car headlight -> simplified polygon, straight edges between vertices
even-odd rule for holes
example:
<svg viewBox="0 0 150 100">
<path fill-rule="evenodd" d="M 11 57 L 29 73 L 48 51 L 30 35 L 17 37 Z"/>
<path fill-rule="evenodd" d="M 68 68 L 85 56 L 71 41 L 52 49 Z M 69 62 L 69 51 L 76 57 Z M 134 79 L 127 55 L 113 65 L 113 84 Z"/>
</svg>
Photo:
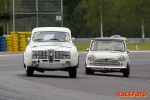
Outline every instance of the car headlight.
<svg viewBox="0 0 150 100">
<path fill-rule="evenodd" d="M 33 51 L 32 54 L 32 58 L 34 59 L 38 59 L 39 58 L 39 54 L 38 51 Z"/>
<path fill-rule="evenodd" d="M 91 54 L 88 56 L 88 58 L 91 62 L 92 61 L 96 58 Z"/>
<path fill-rule="evenodd" d="M 125 56 L 121 55 L 119 57 L 119 61 L 123 62 L 125 60 Z"/>
</svg>

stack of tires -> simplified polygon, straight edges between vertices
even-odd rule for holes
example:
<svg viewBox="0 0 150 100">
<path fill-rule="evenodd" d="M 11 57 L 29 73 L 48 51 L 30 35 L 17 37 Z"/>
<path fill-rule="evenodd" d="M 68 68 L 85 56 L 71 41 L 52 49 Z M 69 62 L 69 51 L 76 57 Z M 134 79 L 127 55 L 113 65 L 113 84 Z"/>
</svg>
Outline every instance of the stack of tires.
<svg viewBox="0 0 150 100">
<path fill-rule="evenodd" d="M 19 51 L 18 38 L 18 34 L 12 34 L 12 44 L 13 48 L 12 46 L 13 52 L 18 52 Z"/>
<path fill-rule="evenodd" d="M 6 52 L 6 40 L 4 36 L 0 36 L 0 51 L 2 52 Z"/>
<path fill-rule="evenodd" d="M 27 43 L 27 41 L 26 37 L 25 32 L 18 32 L 19 45 L 19 51 L 24 51 L 26 47 Z"/>
<path fill-rule="evenodd" d="M 8 52 L 12 52 L 12 35 L 7 35 L 5 36 L 6 40 L 6 51 Z"/>
</svg>

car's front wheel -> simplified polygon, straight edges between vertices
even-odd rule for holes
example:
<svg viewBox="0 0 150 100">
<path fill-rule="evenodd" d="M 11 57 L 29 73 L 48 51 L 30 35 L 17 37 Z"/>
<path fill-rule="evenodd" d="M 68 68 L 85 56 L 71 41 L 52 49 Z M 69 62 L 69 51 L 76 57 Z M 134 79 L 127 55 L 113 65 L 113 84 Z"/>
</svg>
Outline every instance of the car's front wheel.
<svg viewBox="0 0 150 100">
<path fill-rule="evenodd" d="M 129 77 L 130 72 L 130 68 L 129 64 L 127 64 L 126 69 L 123 70 L 123 76 L 125 77 Z"/>
<path fill-rule="evenodd" d="M 91 69 L 86 67 L 85 69 L 85 73 L 88 75 L 91 74 Z"/>
<path fill-rule="evenodd" d="M 26 66 L 26 75 L 29 76 L 33 76 L 34 70 L 34 69 L 35 68 Z"/>
<path fill-rule="evenodd" d="M 85 64 L 85 74 L 90 75 L 90 74 L 94 74 L 94 70 L 93 72 L 90 68 L 86 67 L 86 62 Z"/>
<path fill-rule="evenodd" d="M 77 71 L 77 67 L 75 65 L 74 67 L 70 67 L 69 70 L 69 76 L 72 78 L 76 78 Z"/>
</svg>

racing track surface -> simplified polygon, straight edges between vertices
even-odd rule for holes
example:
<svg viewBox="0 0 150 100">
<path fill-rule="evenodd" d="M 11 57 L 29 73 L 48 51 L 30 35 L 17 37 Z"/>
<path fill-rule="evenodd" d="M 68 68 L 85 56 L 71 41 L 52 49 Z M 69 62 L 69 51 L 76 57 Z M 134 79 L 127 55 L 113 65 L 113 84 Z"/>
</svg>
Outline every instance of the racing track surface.
<svg viewBox="0 0 150 100">
<path fill-rule="evenodd" d="M 130 77 L 128 78 L 124 78 L 121 73 L 98 73 L 98 72 L 93 75 L 85 75 L 84 70 L 85 72 L 85 61 L 86 53 L 80 53 L 80 61 L 78 71 L 77 78 L 73 79 L 69 78 L 68 72 L 56 71 L 48 71 L 44 73 L 35 72 L 33 77 L 27 77 L 22 63 L 23 61 L 23 55 L 21 54 L 9 55 L 0 55 L 0 100 L 150 100 L 150 95 L 149 97 L 150 91 L 150 52 L 130 52 L 129 55 L 131 63 L 130 66 L 131 66 L 131 70 Z M 147 98 L 118 98 L 116 95 L 117 92 L 145 92 L 148 94 Z"/>
</svg>

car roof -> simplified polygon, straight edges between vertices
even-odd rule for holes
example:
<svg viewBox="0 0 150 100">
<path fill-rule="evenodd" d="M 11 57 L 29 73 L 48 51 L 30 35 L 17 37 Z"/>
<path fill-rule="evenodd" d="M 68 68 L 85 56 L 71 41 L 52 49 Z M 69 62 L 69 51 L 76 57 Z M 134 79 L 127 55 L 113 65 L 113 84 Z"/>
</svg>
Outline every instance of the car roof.
<svg viewBox="0 0 150 100">
<path fill-rule="evenodd" d="M 106 37 L 101 37 L 103 38 L 100 37 L 96 38 L 95 38 L 91 40 L 102 41 L 126 41 L 126 38 L 118 38 Z"/>
<path fill-rule="evenodd" d="M 71 32 L 69 28 L 61 27 L 36 27 L 38 28 L 34 28 L 32 31 L 32 33 L 33 33 L 41 31 L 57 31 L 66 32 L 70 34 L 71 34 Z"/>
</svg>

